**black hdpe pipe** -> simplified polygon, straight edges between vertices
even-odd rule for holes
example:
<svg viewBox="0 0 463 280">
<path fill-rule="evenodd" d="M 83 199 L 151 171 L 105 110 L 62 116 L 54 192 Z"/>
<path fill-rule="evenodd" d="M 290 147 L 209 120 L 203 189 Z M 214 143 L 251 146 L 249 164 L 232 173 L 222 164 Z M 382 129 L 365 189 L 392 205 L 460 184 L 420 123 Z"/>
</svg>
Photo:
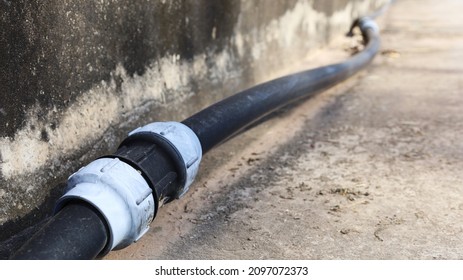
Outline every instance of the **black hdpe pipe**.
<svg viewBox="0 0 463 280">
<path fill-rule="evenodd" d="M 370 18 L 362 18 L 354 24 L 360 28 L 366 47 L 360 52 L 343 62 L 314 69 L 279 78 L 251 88 L 223 100 L 184 120 L 181 125 L 188 127 L 196 136 L 202 149 L 200 153 L 204 154 L 215 146 L 223 142 L 266 115 L 292 102 L 313 96 L 322 91 L 331 87 L 348 78 L 369 64 L 378 51 L 380 46 L 378 28 Z M 110 250 L 125 246 L 137 240 L 144 233 L 142 228 L 148 225 L 138 226 L 139 232 L 129 233 L 119 238 L 115 230 L 119 225 L 110 217 L 114 213 L 101 214 L 103 207 L 95 208 L 90 199 L 78 200 L 79 194 L 74 194 L 59 203 L 56 214 L 13 255 L 11 259 L 91 259 L 107 254 Z M 163 204 L 184 194 L 185 182 L 189 180 L 188 169 L 194 162 L 182 162 L 178 149 L 182 148 L 174 145 L 161 136 L 174 128 L 170 127 L 157 134 L 149 133 L 145 130 L 135 131 L 123 141 L 116 153 L 99 159 L 94 162 L 106 161 L 110 164 L 99 166 L 96 162 L 99 176 L 107 170 L 118 169 L 113 166 L 128 166 L 136 171 L 135 175 L 146 181 L 149 188 L 148 196 L 138 193 L 136 204 L 141 206 L 145 200 L 154 201 L 153 214 L 145 219 L 149 222 L 153 220 L 159 207 Z M 74 174 L 68 179 L 78 186 L 90 184 Z M 138 184 L 138 179 L 128 184 Z M 118 178 L 124 182 L 125 177 Z M 151 128 L 155 131 L 159 128 Z"/>
<path fill-rule="evenodd" d="M 366 66 L 374 57 L 378 51 L 380 43 L 377 28 L 364 25 L 371 20 L 363 19 L 357 23 L 360 27 L 364 26 L 361 30 L 366 46 L 363 51 L 341 63 L 325 66 L 283 77 L 258 85 L 223 100 L 209 107 L 186 119 L 182 122 L 192 129 L 200 140 L 204 154 L 218 144 L 224 141 L 264 116 L 288 104 L 303 98 L 311 97 L 322 91 L 327 89 L 346 79 Z"/>
<path fill-rule="evenodd" d="M 84 259 L 94 259 L 103 249 L 106 245 L 108 236 L 106 226 L 104 220 L 97 211 L 87 204 L 81 203 L 70 203 L 49 220 L 29 241 L 25 243 L 22 247 L 13 257 L 15 259 L 52 259 L 61 260 Z"/>
</svg>

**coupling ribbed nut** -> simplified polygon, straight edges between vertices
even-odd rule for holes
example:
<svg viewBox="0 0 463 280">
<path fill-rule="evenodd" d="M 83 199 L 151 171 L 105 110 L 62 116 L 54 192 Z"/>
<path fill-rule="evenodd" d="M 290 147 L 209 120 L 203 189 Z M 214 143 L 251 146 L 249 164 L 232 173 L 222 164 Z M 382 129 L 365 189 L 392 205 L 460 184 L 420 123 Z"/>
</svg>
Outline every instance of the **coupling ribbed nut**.
<svg viewBox="0 0 463 280">
<path fill-rule="evenodd" d="M 99 255 L 104 255 L 113 249 L 120 249 L 125 247 L 136 241 L 147 232 L 149 225 L 154 217 L 155 205 L 152 190 L 141 174 L 134 168 L 116 158 L 101 158 L 92 162 L 69 177 L 65 194 L 58 201 L 55 208 L 55 213 L 61 210 L 68 203 L 72 201 L 84 201 L 92 205 L 99 211 L 106 221 L 109 232 L 109 237 L 108 244 Z"/>
<path fill-rule="evenodd" d="M 151 133 L 151 134 L 169 145 L 171 151 L 175 154 L 175 158 L 179 159 L 177 165 L 180 170 L 179 175 L 185 178 L 181 178 L 182 184 L 177 192 L 177 198 L 181 197 L 188 191 L 190 186 L 193 182 L 198 172 L 200 163 L 202 156 L 202 149 L 201 144 L 196 134 L 187 126 L 178 122 L 154 122 L 134 130 L 129 133 L 129 137 L 141 133 Z"/>
</svg>

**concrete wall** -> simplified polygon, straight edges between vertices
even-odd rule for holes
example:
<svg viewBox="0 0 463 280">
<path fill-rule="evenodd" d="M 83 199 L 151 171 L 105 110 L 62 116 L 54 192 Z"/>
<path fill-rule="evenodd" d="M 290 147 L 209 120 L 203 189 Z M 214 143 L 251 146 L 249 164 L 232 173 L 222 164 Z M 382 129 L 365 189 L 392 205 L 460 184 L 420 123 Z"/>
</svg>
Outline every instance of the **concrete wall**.
<svg viewBox="0 0 463 280">
<path fill-rule="evenodd" d="M 262 0 L 192 1 L 107 0 L 93 1 L 63 0 L 22 0 L 14 1 L 2 0 L 0 6 L 0 241 L 34 223 L 50 213 L 53 201 L 59 196 L 68 175 L 90 160 L 113 151 L 127 132 L 139 125 L 157 120 L 181 120 L 202 108 L 240 90 L 273 77 L 278 71 L 299 60 L 311 49 L 322 45 L 332 38 L 346 32 L 353 19 L 380 7 L 386 0 L 306 0 L 266 1 Z"/>
</svg>

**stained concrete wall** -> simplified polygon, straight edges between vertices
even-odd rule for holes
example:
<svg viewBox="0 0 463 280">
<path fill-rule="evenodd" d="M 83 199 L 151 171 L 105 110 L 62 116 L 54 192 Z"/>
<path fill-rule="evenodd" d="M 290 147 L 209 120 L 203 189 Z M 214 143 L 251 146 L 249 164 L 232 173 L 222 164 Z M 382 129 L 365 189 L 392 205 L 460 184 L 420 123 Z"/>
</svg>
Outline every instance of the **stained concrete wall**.
<svg viewBox="0 0 463 280">
<path fill-rule="evenodd" d="M 53 201 L 59 196 L 68 175 L 90 160 L 113 151 L 127 132 L 141 124 L 157 120 L 181 120 L 203 107 L 245 88 L 273 77 L 276 72 L 305 56 L 309 50 L 321 46 L 334 37 L 345 33 L 354 18 L 365 15 L 381 6 L 388 0 L 302 0 L 270 1 L 257 0 L 197 1 L 151 1 L 147 0 L 81 1 L 74 0 L 30 1 L 4 1 L 0 3 L 0 241 L 31 225 L 50 213 Z"/>
</svg>

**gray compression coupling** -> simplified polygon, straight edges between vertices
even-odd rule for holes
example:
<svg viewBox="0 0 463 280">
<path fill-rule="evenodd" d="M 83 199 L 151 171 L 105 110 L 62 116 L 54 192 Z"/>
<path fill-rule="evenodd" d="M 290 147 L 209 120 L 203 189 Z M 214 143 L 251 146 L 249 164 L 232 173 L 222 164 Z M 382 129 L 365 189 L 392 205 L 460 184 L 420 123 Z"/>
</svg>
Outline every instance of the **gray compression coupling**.
<svg viewBox="0 0 463 280">
<path fill-rule="evenodd" d="M 150 224 L 154 217 L 155 205 L 151 189 L 140 173 L 129 165 L 117 159 L 109 158 L 101 158 L 92 162 L 69 177 L 66 192 L 58 201 L 55 210 L 56 214 L 67 202 L 78 200 L 84 201 L 95 207 L 102 215 L 106 221 L 110 235 L 108 243 L 101 255 L 108 253 L 111 249 L 120 249 L 125 247 L 138 240 L 148 229 Z"/>
<path fill-rule="evenodd" d="M 170 146 L 176 155 L 177 158 L 181 158 L 181 166 L 179 166 L 181 172 L 185 178 L 182 178 L 184 182 L 177 194 L 177 198 L 181 197 L 188 191 L 190 186 L 193 182 L 198 172 L 199 166 L 202 156 L 202 149 L 200 141 L 194 132 L 187 126 L 178 122 L 155 122 L 136 129 L 129 133 L 129 136 L 139 133 L 151 133 L 160 138 Z"/>
</svg>

